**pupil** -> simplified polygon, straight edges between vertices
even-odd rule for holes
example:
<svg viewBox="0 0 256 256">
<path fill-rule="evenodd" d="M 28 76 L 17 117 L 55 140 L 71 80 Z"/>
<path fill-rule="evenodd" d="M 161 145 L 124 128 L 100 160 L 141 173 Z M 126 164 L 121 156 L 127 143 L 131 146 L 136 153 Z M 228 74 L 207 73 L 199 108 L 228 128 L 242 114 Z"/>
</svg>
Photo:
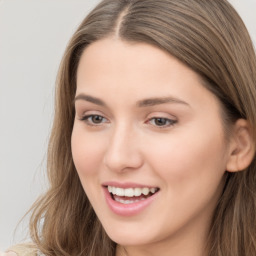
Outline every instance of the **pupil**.
<svg viewBox="0 0 256 256">
<path fill-rule="evenodd" d="M 102 121 L 102 117 L 98 116 L 93 116 L 92 119 L 94 123 L 100 123 Z"/>
<path fill-rule="evenodd" d="M 162 118 L 157 118 L 155 122 L 156 122 L 157 125 L 162 126 L 166 124 L 166 119 Z"/>
</svg>

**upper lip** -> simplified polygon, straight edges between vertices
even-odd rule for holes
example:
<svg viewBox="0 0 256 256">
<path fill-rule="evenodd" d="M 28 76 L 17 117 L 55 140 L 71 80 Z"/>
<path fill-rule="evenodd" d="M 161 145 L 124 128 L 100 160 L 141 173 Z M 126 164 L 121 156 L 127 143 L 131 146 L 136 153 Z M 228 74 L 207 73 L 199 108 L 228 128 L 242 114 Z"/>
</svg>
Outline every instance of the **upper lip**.
<svg viewBox="0 0 256 256">
<path fill-rule="evenodd" d="M 159 187 L 152 185 L 154 186 L 150 185 L 142 184 L 130 182 L 126 182 L 122 183 L 124 182 L 108 181 L 110 182 L 106 182 L 102 183 L 102 186 L 106 187 L 109 186 L 121 188 L 150 188 L 157 188 Z"/>
</svg>

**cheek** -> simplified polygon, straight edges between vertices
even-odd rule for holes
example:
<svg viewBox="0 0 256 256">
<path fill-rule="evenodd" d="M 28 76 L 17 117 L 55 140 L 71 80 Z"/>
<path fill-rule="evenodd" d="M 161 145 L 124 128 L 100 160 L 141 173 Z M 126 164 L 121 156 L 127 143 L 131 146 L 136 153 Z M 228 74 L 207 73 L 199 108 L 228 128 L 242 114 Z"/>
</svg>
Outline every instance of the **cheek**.
<svg viewBox="0 0 256 256">
<path fill-rule="evenodd" d="M 90 176 L 96 174 L 99 167 L 102 162 L 102 157 L 104 153 L 105 149 L 103 140 L 101 140 L 100 136 L 94 136 L 85 132 L 83 128 L 77 127 L 75 125 L 72 133 L 71 144 L 73 160 L 78 173 L 81 179 L 84 176 Z"/>
<path fill-rule="evenodd" d="M 158 214 L 159 219 L 171 219 L 176 221 L 174 225 L 172 221 L 164 223 L 162 229 L 169 230 L 167 227 L 177 229 L 187 221 L 191 220 L 197 217 L 206 221 L 213 211 L 222 190 L 223 185 L 222 181 L 225 170 L 224 143 L 222 137 L 215 133 L 212 134 L 208 133 L 199 137 L 193 136 L 196 134 L 191 131 L 191 133 L 171 137 L 167 140 L 162 140 L 154 141 L 154 145 L 148 145 L 148 153 L 149 165 L 153 168 L 154 172 L 161 180 L 161 187 L 165 200 L 162 200 L 159 208 L 165 209 Z"/>
<path fill-rule="evenodd" d="M 152 145 L 147 145 L 148 157 L 150 164 L 162 179 L 172 184 L 172 187 L 183 187 L 180 185 L 184 184 L 188 188 L 191 181 L 191 186 L 197 186 L 203 182 L 211 184 L 210 183 L 215 180 L 217 184 L 225 171 L 225 146 L 223 137 L 221 132 L 216 132 L 215 130 L 208 132 L 190 129 L 187 133 L 173 134 L 167 139 L 159 140 L 156 144 L 156 140 L 152 141 Z"/>
<path fill-rule="evenodd" d="M 100 186 L 99 175 L 99 171 L 101 167 L 102 163 L 102 158 L 105 149 L 104 144 L 104 140 L 98 136 L 89 135 L 85 132 L 84 128 L 75 125 L 72 133 L 71 144 L 73 160 L 83 188 L 92 205 L 94 209 L 100 209 L 101 211 L 102 206 L 97 198 L 99 198 L 99 191 L 96 189 Z"/>
</svg>

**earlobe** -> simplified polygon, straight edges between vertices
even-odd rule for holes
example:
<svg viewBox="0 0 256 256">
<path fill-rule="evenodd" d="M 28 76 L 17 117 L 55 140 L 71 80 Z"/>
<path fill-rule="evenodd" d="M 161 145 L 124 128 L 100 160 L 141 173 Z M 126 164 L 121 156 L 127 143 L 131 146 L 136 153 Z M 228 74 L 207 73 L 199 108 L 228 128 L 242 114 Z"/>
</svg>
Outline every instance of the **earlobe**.
<svg viewBox="0 0 256 256">
<path fill-rule="evenodd" d="M 230 143 L 230 151 L 228 161 L 227 160 L 226 170 L 230 172 L 236 172 L 245 170 L 250 164 L 252 161 L 254 157 L 255 153 L 255 143 L 254 141 L 251 127 L 248 121 L 244 119 L 240 119 L 238 120 L 237 120 L 234 126 L 232 137 Z"/>
</svg>

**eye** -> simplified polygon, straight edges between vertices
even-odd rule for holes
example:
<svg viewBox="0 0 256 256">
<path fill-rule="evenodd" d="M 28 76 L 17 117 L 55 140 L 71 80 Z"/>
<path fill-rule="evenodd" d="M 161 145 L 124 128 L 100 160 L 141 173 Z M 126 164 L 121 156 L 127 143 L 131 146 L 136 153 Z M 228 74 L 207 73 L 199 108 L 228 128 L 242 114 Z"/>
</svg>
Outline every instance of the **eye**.
<svg viewBox="0 0 256 256">
<path fill-rule="evenodd" d="M 168 127 L 173 125 L 178 122 L 175 120 L 170 119 L 161 117 L 154 117 L 150 119 L 149 119 L 148 123 L 149 123 L 155 126 L 162 128 Z"/>
<path fill-rule="evenodd" d="M 85 121 L 87 123 L 85 124 L 92 125 L 100 125 L 100 124 L 108 122 L 107 119 L 100 115 L 87 115 L 83 117 L 79 120 Z"/>
</svg>

